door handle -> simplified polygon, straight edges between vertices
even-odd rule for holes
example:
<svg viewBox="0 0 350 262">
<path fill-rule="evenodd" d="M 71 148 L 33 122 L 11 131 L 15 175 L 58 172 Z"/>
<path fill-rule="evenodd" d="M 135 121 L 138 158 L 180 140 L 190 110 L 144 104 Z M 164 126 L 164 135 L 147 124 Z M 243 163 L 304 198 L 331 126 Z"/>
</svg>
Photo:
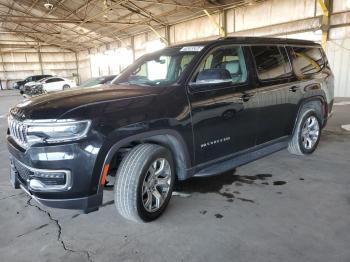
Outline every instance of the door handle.
<svg viewBox="0 0 350 262">
<path fill-rule="evenodd" d="M 295 92 L 300 88 L 297 86 L 293 86 L 289 88 L 289 91 L 294 92 Z"/>
<path fill-rule="evenodd" d="M 249 101 L 252 96 L 253 98 L 253 94 L 246 94 L 242 95 L 239 99 L 241 101 L 245 102 Z"/>
</svg>

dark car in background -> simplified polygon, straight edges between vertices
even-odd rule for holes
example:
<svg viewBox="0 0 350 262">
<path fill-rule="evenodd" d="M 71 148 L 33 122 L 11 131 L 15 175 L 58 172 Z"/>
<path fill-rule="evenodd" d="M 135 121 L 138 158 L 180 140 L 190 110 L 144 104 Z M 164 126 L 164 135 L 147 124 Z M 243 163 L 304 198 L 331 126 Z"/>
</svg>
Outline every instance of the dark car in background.
<svg viewBox="0 0 350 262">
<path fill-rule="evenodd" d="M 35 82 L 40 80 L 44 78 L 50 77 L 53 75 L 32 75 L 34 76 L 30 76 L 26 78 L 25 79 L 20 81 L 14 82 L 13 87 L 14 89 L 18 89 L 22 90 L 25 84 L 31 82 Z"/>
<path fill-rule="evenodd" d="M 87 80 L 85 81 L 77 87 L 86 87 L 99 86 L 103 84 L 107 84 L 111 83 L 112 80 L 118 76 L 116 75 L 109 75 L 107 76 L 95 77 Z"/>
<path fill-rule="evenodd" d="M 313 153 L 319 142 L 322 130 L 331 114 L 333 103 L 334 77 L 323 49 L 320 45 L 310 41 L 270 38 L 229 37 L 214 41 L 196 42 L 169 47 L 141 57 L 108 85 L 104 85 L 99 88 L 73 89 L 61 93 L 39 96 L 21 103 L 9 110 L 7 142 L 11 160 L 11 183 L 16 188 L 20 187 L 38 201 L 50 207 L 80 209 L 90 212 L 101 207 L 105 182 L 114 180 L 114 203 L 121 216 L 134 221 L 152 221 L 163 213 L 171 197 L 175 180 L 185 180 L 195 176 L 210 176 L 219 174 L 285 148 L 292 154 L 305 155 Z"/>
</svg>

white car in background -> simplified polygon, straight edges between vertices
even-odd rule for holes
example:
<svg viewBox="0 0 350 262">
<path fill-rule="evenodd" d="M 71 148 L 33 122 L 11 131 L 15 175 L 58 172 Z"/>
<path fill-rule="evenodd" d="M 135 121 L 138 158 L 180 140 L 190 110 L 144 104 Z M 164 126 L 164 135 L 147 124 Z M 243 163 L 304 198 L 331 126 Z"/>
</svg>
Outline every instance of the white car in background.
<svg viewBox="0 0 350 262">
<path fill-rule="evenodd" d="M 65 78 L 54 76 L 42 79 L 36 82 L 30 82 L 24 85 L 26 86 L 23 88 L 27 91 L 29 89 L 35 88 L 39 86 L 42 86 L 43 91 L 48 92 L 59 91 L 67 89 L 72 87 L 76 87 L 76 85 L 75 81 Z"/>
</svg>

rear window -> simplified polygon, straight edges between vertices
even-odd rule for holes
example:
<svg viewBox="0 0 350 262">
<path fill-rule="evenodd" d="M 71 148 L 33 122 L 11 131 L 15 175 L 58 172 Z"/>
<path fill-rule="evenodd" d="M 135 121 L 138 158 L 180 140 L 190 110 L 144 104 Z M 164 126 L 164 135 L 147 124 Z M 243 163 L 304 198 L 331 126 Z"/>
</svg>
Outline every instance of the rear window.
<svg viewBox="0 0 350 262">
<path fill-rule="evenodd" d="M 302 77 L 307 75 L 314 74 L 320 71 L 321 71 L 324 66 L 324 62 L 322 54 L 320 48 L 310 47 L 292 47 L 293 69 L 294 67 L 295 74 L 300 77 Z"/>
<path fill-rule="evenodd" d="M 285 49 L 277 46 L 252 46 L 251 48 L 255 62 L 259 79 L 262 80 L 270 80 L 287 77 L 287 76 L 291 75 L 291 69 L 287 55 Z"/>
</svg>

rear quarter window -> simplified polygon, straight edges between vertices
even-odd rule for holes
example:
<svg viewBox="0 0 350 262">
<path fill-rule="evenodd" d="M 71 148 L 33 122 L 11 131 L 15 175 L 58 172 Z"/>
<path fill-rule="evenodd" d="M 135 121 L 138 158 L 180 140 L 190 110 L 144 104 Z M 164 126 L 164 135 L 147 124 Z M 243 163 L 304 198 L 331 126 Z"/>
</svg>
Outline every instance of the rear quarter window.
<svg viewBox="0 0 350 262">
<path fill-rule="evenodd" d="M 297 76 L 302 78 L 303 77 L 320 72 L 323 68 L 324 66 L 324 62 L 322 52 L 320 48 L 312 47 L 292 47 L 292 62 L 294 71 Z"/>
</svg>

